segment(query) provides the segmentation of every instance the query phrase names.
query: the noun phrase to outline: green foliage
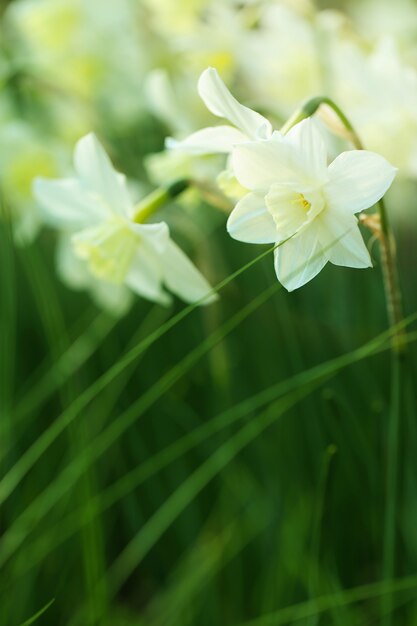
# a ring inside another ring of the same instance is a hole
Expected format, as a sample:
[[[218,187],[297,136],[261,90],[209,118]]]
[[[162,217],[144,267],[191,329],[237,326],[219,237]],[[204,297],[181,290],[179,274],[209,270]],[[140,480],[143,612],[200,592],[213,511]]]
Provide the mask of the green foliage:
[[[217,282],[248,262],[248,267],[221,289],[219,303],[208,308],[167,310],[138,300],[126,318],[117,321],[95,310],[84,295],[69,291],[56,279],[50,238],[44,235],[26,250],[13,247],[6,227],[2,227],[1,440],[2,483],[0,487],[2,536],[0,547],[2,624],[19,625],[45,605],[39,623],[50,625],[178,626],[299,624],[324,626],[380,623],[384,611],[392,609],[380,599],[390,593],[394,624],[413,625],[416,618],[415,588],[417,506],[415,496],[416,406],[412,375],[415,336],[409,319],[410,358],[401,381],[399,484],[395,518],[396,546],[395,581],[383,581],[387,428],[390,405],[390,356],[382,286],[378,269],[361,272],[328,268],[305,289],[288,295],[274,280],[269,254],[253,263],[252,250],[226,238],[220,218],[205,251],[216,256]],[[417,309],[411,275],[402,271],[409,314]],[[409,267],[415,248],[413,239],[400,233],[400,252]]]

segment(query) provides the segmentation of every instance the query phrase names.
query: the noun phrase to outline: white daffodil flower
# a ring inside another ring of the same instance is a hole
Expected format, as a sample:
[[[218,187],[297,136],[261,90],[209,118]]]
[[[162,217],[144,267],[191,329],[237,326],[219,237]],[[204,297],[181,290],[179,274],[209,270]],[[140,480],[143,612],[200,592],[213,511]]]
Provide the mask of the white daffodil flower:
[[[187,302],[195,302],[207,296],[203,304],[211,303],[217,297],[210,294],[210,285],[170,237],[167,223],[134,223],[135,209],[128,192],[125,177],[114,170],[109,158],[94,134],[89,134],[78,141],[73,158],[77,177],[57,180],[37,178],[34,184],[34,193],[40,205],[45,222],[70,235],[72,251],[77,259],[83,261],[91,276],[99,281],[102,289],[104,281],[110,288],[126,286],[144,298],[163,304],[170,303],[170,295],[165,291],[165,287]]]
[[[363,269],[372,265],[369,253],[363,240],[354,214],[373,206],[386,192],[395,177],[396,169],[381,156],[372,152],[355,150],[342,153],[328,167],[325,143],[314,121],[307,119],[293,127],[285,136],[275,132],[270,140],[237,145],[232,152],[232,165],[236,178],[249,192],[238,203],[229,217],[227,228],[232,237],[243,242],[263,244],[281,244],[275,251],[275,269],[279,281],[290,291],[300,287],[316,276],[329,260],[333,264]]]
[[[214,68],[209,67],[201,75],[198,82],[198,92],[208,109],[216,116],[227,120],[233,125],[223,125],[204,128],[192,134],[182,141],[177,141],[171,138],[166,139],[166,147],[172,149],[179,149],[197,155],[220,153],[230,154],[234,145],[252,140],[261,140],[270,138],[272,134],[272,128],[270,122],[260,114],[239,103],[230,92]]]

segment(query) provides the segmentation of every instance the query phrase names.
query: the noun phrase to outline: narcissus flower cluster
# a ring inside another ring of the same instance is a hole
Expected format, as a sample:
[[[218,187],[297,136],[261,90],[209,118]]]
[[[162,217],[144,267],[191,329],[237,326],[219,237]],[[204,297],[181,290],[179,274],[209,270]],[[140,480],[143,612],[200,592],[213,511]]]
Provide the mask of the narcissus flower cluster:
[[[315,121],[311,119],[302,120],[285,135],[273,130],[268,121],[260,115],[237,102],[212,67],[202,74],[199,83],[199,92],[207,106],[215,115],[224,117],[233,125],[202,129],[178,144],[168,144],[175,148],[197,153],[224,152],[229,154],[227,165],[242,188],[243,195],[234,208],[227,222],[227,230],[233,238],[244,242],[260,244],[275,244],[275,268],[278,279],[288,290],[294,290],[314,278],[328,262],[354,268],[366,268],[372,265],[369,253],[361,235],[355,214],[371,207],[382,198],[394,179],[396,170],[386,159],[375,153],[363,150],[353,150],[341,153],[332,163],[328,164],[326,144]]]
[[[329,165],[326,144],[316,120],[308,118],[294,125],[286,134],[276,131],[265,117],[238,102],[229,91],[215,69],[209,67],[200,77],[197,90],[210,111],[216,116],[225,118],[230,124],[204,128],[180,142],[168,139],[167,147],[196,157],[203,154],[226,154],[226,176],[240,196],[227,221],[227,230],[234,239],[253,244],[274,244],[275,269],[278,280],[290,291],[300,287],[316,276],[327,263],[355,268],[366,268],[372,265],[369,253],[361,234],[355,214],[370,208],[381,199],[393,181],[397,170],[382,156],[365,150],[352,150],[341,153]],[[215,299],[206,280],[172,240],[166,222],[142,223],[129,196],[125,177],[114,170],[106,153],[94,135],[90,134],[79,141],[74,154],[75,177],[61,180],[38,179],[34,185],[35,194],[42,208],[44,220],[67,234],[67,259],[69,250],[84,273],[106,287],[107,292],[124,287],[148,299],[164,304],[171,300],[166,288],[187,302],[202,301],[207,304]],[[79,285],[88,286],[88,281],[79,279]]]

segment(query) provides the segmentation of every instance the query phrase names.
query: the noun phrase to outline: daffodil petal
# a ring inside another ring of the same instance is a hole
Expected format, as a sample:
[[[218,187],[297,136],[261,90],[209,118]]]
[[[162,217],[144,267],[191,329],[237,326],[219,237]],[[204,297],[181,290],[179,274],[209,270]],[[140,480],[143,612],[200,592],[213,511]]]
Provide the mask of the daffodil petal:
[[[132,303],[133,295],[131,291],[124,285],[116,285],[105,281],[93,280],[89,286],[91,293],[93,299],[99,307],[104,308],[107,312],[115,317],[123,316],[128,310]]]
[[[277,277],[280,282],[288,291],[292,291],[302,286],[314,278],[323,268],[327,262],[327,258],[322,249],[319,239],[319,230],[317,224],[313,224],[297,235],[282,244],[274,251],[275,261],[275,269]]]
[[[56,251],[56,261],[58,273],[63,281],[69,286],[74,289],[82,289],[88,287],[91,282],[91,275],[85,262],[75,255],[70,235],[61,233],[58,239]]]
[[[120,174],[114,169],[110,160],[104,149],[94,134],[90,133],[77,142],[74,154],[74,163],[77,174],[90,190],[94,192],[104,200],[113,211],[125,216],[129,214],[131,203],[128,192],[124,175]]]
[[[258,142],[250,142],[238,145],[234,147],[231,157],[231,162],[232,168],[240,184],[249,190],[268,193],[266,192],[272,184],[280,182],[290,183],[299,180],[298,175],[298,171],[293,167],[292,158],[292,150],[281,136],[276,135],[270,140]]]
[[[298,163],[298,168],[304,170],[307,181],[311,180],[315,182],[325,180],[327,175],[327,152],[325,143],[321,134],[317,127],[317,123],[311,118],[308,118],[295,125],[286,135],[286,140],[294,149],[296,153],[294,156]]]
[[[129,226],[132,231],[139,235],[141,239],[145,239],[152,248],[160,254],[164,251],[169,239],[169,229],[166,223],[162,222],[147,224],[137,224],[132,222]]]
[[[329,204],[333,209],[345,211],[351,213],[357,213],[372,206],[383,197],[393,181],[397,170],[383,157],[375,153],[359,150],[353,150],[342,153],[331,163],[328,169],[329,178],[325,190]]]
[[[250,139],[267,139],[272,134],[272,128],[268,120],[258,113],[239,103],[231,94],[215,69],[210,67],[204,71],[200,77],[198,84],[198,91],[200,96],[209,110],[215,115],[226,119],[239,129]]]
[[[277,236],[277,230],[273,219],[265,204],[264,196],[253,193],[247,193],[237,204],[230,215],[227,222],[227,229],[230,235],[235,239],[243,242],[260,244],[269,243],[275,243]]]
[[[147,299],[167,306],[171,301],[170,295],[165,292],[162,287],[163,277],[163,273],[161,261],[155,253],[146,245],[142,244],[138,248],[136,252],[129,271],[125,279],[125,284],[136,293]]]
[[[161,261],[163,265],[164,282],[169,289],[183,300],[190,303],[198,301],[207,295],[207,297],[201,304],[210,304],[218,299],[217,294],[206,295],[211,291],[211,287],[208,282],[179,247],[170,239],[167,245]]]
[[[34,180],[33,191],[35,197],[39,203],[42,217],[48,225],[65,230],[83,229],[106,217],[106,211],[96,197],[89,194],[77,179],[64,179],[58,180],[38,178]]]
[[[349,214],[340,214],[330,212],[325,214],[320,220],[320,240],[325,254],[329,261],[337,265],[355,268],[364,268],[372,266],[371,258],[360,231],[356,216]]]
[[[125,314],[131,304],[132,294],[130,290],[124,285],[118,285],[100,280],[93,276],[89,270],[87,264],[76,256],[69,236],[65,234],[61,235],[58,240],[57,251],[57,268],[61,278],[68,286],[76,290],[89,289],[94,300],[99,307],[104,309],[109,313],[117,317]]]
[[[205,128],[192,134],[182,141],[177,141],[171,138],[167,138],[165,144],[168,149],[180,150],[187,153],[197,155],[224,153],[230,153],[234,145],[242,142],[247,141],[247,137],[240,131],[233,127],[224,125],[225,126],[209,127]]]

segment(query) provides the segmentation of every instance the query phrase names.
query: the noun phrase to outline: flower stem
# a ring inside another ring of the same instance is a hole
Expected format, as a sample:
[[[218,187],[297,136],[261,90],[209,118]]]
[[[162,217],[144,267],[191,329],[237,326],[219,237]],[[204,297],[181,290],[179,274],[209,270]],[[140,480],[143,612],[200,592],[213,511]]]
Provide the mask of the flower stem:
[[[383,557],[383,580],[389,583],[393,582],[395,570],[396,536],[396,516],[398,496],[399,452],[401,402],[402,366],[402,359],[398,358],[398,354],[394,352],[392,361],[391,380],[391,401],[386,434],[387,443],[386,462],[386,496],[384,518]],[[391,626],[392,622],[393,598],[391,590],[381,597],[381,614],[383,626]]]
[[[384,518],[383,557],[383,579],[388,582],[393,581],[395,570],[396,536],[396,514],[398,498],[399,451],[401,403],[402,397],[402,371],[404,366],[406,353],[406,344],[404,330],[401,324],[403,319],[402,300],[396,260],[395,242],[384,201],[382,198],[378,204],[380,230],[377,236],[380,242],[381,262],[389,323],[390,327],[397,327],[392,337],[391,399],[387,425],[386,476],[386,496]],[[281,131],[284,135],[297,123],[315,114],[321,105],[326,105],[332,109],[339,119],[347,132],[347,137],[359,151],[365,148],[354,128],[344,113],[333,101],[326,97],[318,97],[310,100],[299,109],[284,125]],[[381,615],[384,626],[392,626],[392,592],[388,591],[382,598],[381,607]]]
[[[136,205],[133,220],[137,223],[143,223],[157,210],[184,191],[189,187],[190,182],[185,179],[180,179],[165,187],[161,187],[153,191],[144,198]]]
[[[396,260],[395,241],[390,226],[385,204],[383,198],[378,202],[381,227],[380,245],[381,257],[387,306],[390,325],[395,326],[399,324],[403,319],[402,300]],[[392,350],[400,357],[406,352],[406,346],[404,329],[400,327],[394,334],[392,340]]]
[[[314,115],[322,105],[325,105],[332,109],[342,123],[348,134],[348,138],[352,142],[356,149],[364,149],[361,141],[353,126],[347,117],[336,103],[326,96],[320,96],[308,100],[300,109],[295,112],[283,126],[280,133],[285,134],[296,124],[305,119]]]

